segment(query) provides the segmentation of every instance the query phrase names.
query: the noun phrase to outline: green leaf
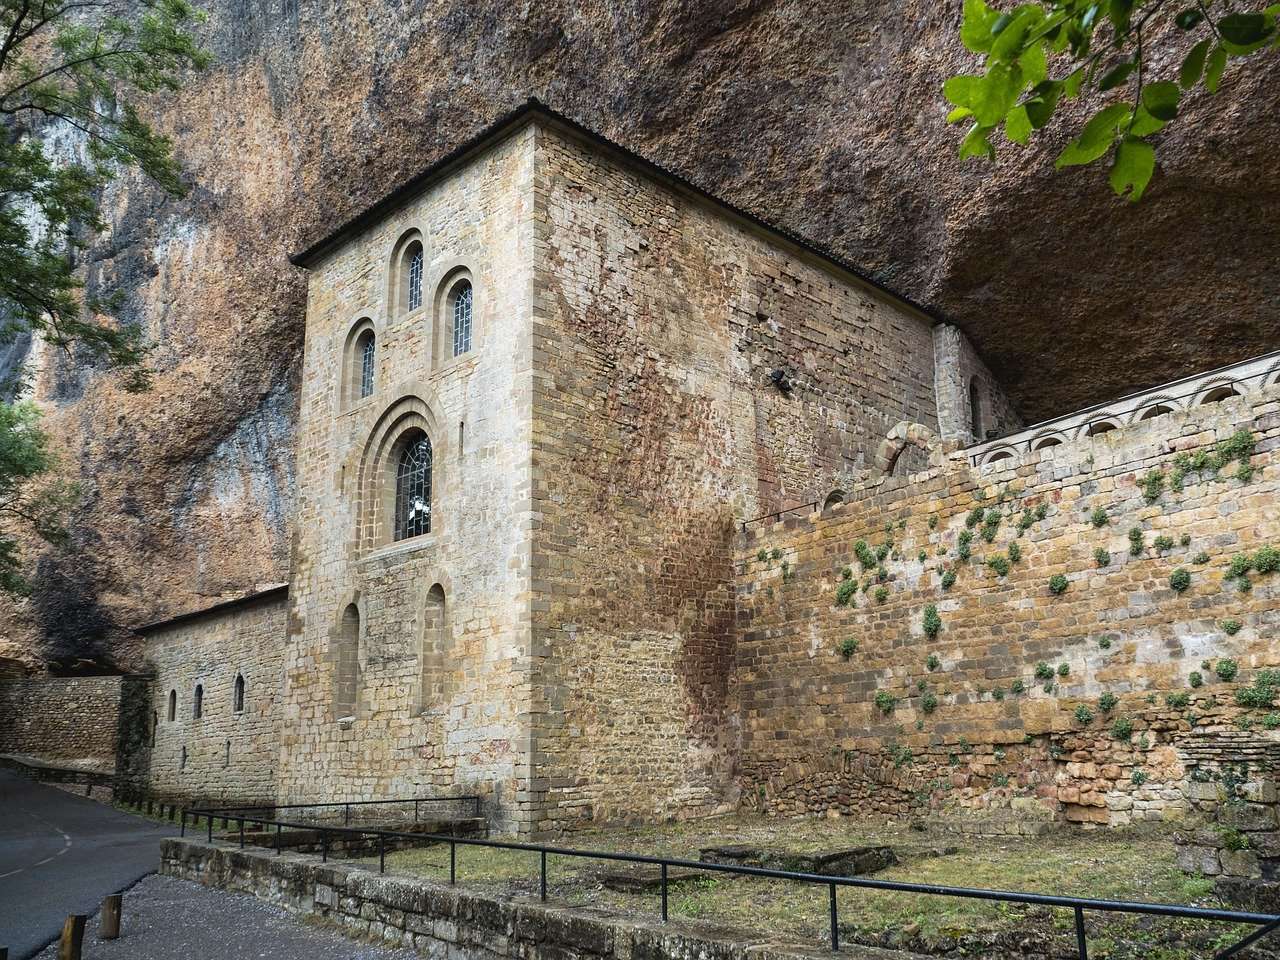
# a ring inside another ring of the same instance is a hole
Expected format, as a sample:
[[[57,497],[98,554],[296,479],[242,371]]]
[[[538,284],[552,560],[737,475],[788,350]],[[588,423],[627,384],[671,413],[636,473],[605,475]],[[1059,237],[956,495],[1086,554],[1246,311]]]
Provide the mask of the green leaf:
[[[1028,45],[1017,61],[1023,70],[1025,82],[1029,84],[1039,84],[1047,78],[1047,63],[1043,40]]]
[[[1078,68],[1066,77],[1063,82],[1063,92],[1070,99],[1074,99],[1078,97],[1085,77],[1085,68]]]
[[[1134,120],[1128,131],[1132,136],[1139,137],[1147,136],[1160,130],[1166,125],[1166,121],[1155,118],[1149,113],[1145,107],[1140,105],[1137,110]]]
[[[1217,27],[1223,38],[1230,43],[1243,47],[1265,39],[1274,28],[1263,13],[1235,13],[1227,16],[1218,21]]]
[[[1043,81],[1032,90],[1033,96],[1024,105],[1029,119],[1033,128],[1038,129],[1044,126],[1053,115],[1062,92],[1063,84],[1059,81]]]
[[[984,53],[989,51],[993,42],[992,27],[1000,15],[998,11],[991,10],[982,0],[964,0],[961,39],[966,49],[976,53]]]
[[[1176,16],[1175,21],[1178,27],[1184,30],[1191,30],[1203,20],[1203,15],[1199,9],[1195,8],[1189,8],[1182,11]]]
[[[1129,200],[1134,203],[1142,196],[1153,174],[1155,166],[1155,151],[1148,143],[1133,137],[1126,137],[1120,144],[1116,152],[1116,156],[1110,171],[1109,179],[1113,189],[1118,196],[1123,196],[1129,191]]]
[[[988,138],[990,127],[983,127],[975,124],[961,144],[959,154],[961,159],[973,157],[995,159],[995,150]]]
[[[1226,50],[1219,44],[1214,46],[1207,59],[1204,81],[1205,86],[1211,94],[1216,92],[1223,74],[1227,60]]]
[[[1110,149],[1119,126],[1128,120],[1130,112],[1129,104],[1119,103],[1105,108],[1097,114],[1086,124],[1078,138],[1070,143],[1057,158],[1056,165],[1059,169],[1066,166],[1087,164],[1101,157]]]
[[[1195,86],[1203,75],[1205,63],[1212,41],[1205,39],[1196,44],[1186,56],[1181,66],[1179,76],[1179,82],[1184,89],[1189,89]]]
[[[1006,28],[1013,19],[1011,14],[1006,13],[999,16],[992,25],[990,31],[993,36],[999,36]]]
[[[948,124],[970,117],[973,115],[971,110],[965,107],[957,107],[948,113],[946,120]]]
[[[1109,15],[1117,31],[1122,34],[1128,32],[1131,12],[1134,5],[1134,0],[1109,0]]]
[[[1014,105],[1023,86],[1021,69],[1016,65],[995,64],[983,80],[969,106],[973,110],[976,120],[983,126],[992,127],[1002,122]]]
[[[1142,91],[1142,104],[1153,117],[1160,120],[1168,121],[1177,116],[1178,108],[1181,92],[1177,84],[1169,81],[1161,81],[1146,85]]]
[[[948,101],[957,106],[966,107],[970,106],[978,96],[984,82],[984,76],[966,75],[959,75],[950,78],[944,82],[943,89],[944,95]]]
[[[1098,87],[1100,91],[1106,91],[1122,85],[1135,68],[1135,63],[1131,61],[1122,61],[1106,72],[1099,81]]]
[[[1028,111],[1026,105],[1018,105],[1009,112],[1005,125],[1005,135],[1010,141],[1024,145],[1028,144],[1033,127],[1028,115]]]
[[[1013,12],[1011,19],[998,33],[992,44],[990,54],[994,59],[1007,62],[1020,56],[1022,46],[1030,30],[1043,20],[1043,15],[1036,5],[1023,5]]]

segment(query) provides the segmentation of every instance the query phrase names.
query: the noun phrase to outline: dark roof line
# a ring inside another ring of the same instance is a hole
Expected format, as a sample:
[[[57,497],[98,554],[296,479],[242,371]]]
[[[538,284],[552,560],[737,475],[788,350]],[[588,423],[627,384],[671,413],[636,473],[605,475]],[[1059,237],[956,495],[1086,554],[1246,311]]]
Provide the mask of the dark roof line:
[[[503,115],[478,133],[307,248],[291,256],[289,261],[299,267],[309,267],[350,235],[381,220],[406,201],[446,174],[473,154],[509,136],[535,117],[549,119],[588,141],[620,155],[631,164],[651,176],[668,182],[772,235],[779,237],[917,311],[936,322],[947,322],[945,317],[875,278],[863,269],[839,256],[820,243],[741,208],[701,187],[684,177],[586,127],[531,96],[522,105]]]
[[[171,627],[208,616],[226,612],[258,602],[288,596],[288,583],[284,583],[205,607],[132,628],[135,633],[146,634],[165,628]]]

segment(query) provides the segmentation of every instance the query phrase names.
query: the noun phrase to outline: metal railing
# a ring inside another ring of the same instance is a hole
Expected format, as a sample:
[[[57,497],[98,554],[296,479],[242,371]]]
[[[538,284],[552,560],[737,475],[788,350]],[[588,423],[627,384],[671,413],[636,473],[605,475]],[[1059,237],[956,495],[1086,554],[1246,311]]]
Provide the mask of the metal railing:
[[[1078,960],[1088,960],[1084,915],[1088,911],[1193,919],[1257,926],[1255,930],[1214,955],[1214,960],[1227,960],[1280,928],[1280,915],[1276,915],[1165,904],[1085,898],[827,875],[627,853],[573,849],[510,841],[299,823],[245,816],[241,813],[224,818],[238,822],[240,848],[245,846],[245,823],[257,824],[260,829],[275,827],[274,850],[280,854],[282,829],[317,830],[321,835],[321,861],[327,862],[331,835],[359,840],[372,835],[377,838],[380,872],[385,872],[387,840],[441,843],[449,844],[449,884],[457,883],[457,845],[528,852],[539,854],[539,899],[547,901],[549,856],[656,866],[660,869],[661,921],[667,923],[669,875],[671,868],[712,872],[827,886],[831,951],[840,950],[837,887],[848,887],[1033,905],[1073,910]],[[213,818],[222,818],[228,808],[182,810],[182,833],[184,837],[188,816],[207,819],[209,843],[213,842]]]
[[[199,812],[202,816],[207,812],[224,821],[236,819],[235,814],[251,814],[256,812],[290,810],[309,810],[318,811],[333,809],[336,814],[341,809],[344,825],[350,825],[352,808],[366,809],[373,807],[389,807],[393,805],[407,809],[411,803],[413,810],[413,822],[419,823],[423,805],[462,804],[471,807],[471,816],[478,819],[481,815],[481,797],[477,795],[415,797],[384,800],[350,801],[334,801],[321,803],[244,805],[215,807],[200,807]],[[250,822],[259,822],[259,817],[249,817]]]

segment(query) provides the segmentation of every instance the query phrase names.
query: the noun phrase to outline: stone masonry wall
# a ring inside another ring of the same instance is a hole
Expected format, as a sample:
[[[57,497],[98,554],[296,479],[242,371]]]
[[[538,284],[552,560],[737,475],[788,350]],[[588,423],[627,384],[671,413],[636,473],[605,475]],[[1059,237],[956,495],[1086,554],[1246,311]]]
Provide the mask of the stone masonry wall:
[[[536,799],[543,804],[539,830],[559,830],[600,822],[702,815],[735,804],[731,759],[735,723],[727,699],[734,644],[733,555],[738,520],[818,497],[872,469],[878,445],[900,420],[937,428],[931,321],[841,272],[552,126],[538,130],[534,415],[534,602]],[[786,374],[786,390],[770,382],[774,369]]]
[[[935,470],[870,483],[847,493],[845,504],[829,512],[753,528],[741,541],[738,558],[738,643],[731,702],[742,732],[737,777],[746,802],[773,813],[902,813],[944,807],[1039,809],[1075,822],[1122,824],[1134,819],[1177,817],[1190,811],[1196,783],[1216,781],[1232,769],[1266,762],[1280,737],[1280,677],[1264,672],[1280,664],[1280,557],[1269,549],[1280,546],[1280,389],[1273,387],[975,470],[960,455]],[[1252,558],[1254,570],[1240,579],[1230,565]]]
[[[115,768],[119,736],[118,725],[124,677],[116,676],[101,677],[0,679],[0,753],[29,756],[52,762],[89,766],[109,771]]]
[[[280,800],[367,799],[451,791],[488,793],[495,827],[517,829],[530,818],[519,800],[528,772],[528,592],[530,207],[532,203],[533,136],[527,127],[456,170],[315,264],[310,277],[298,449],[298,502],[279,780]],[[431,532],[392,543],[388,516],[400,440],[411,428],[425,431],[433,447]],[[334,699],[345,610],[358,609],[355,719],[344,721]],[[395,281],[398,243],[416,229],[424,247],[423,304],[415,311],[402,308]],[[453,357],[445,292],[462,270],[472,278],[473,300],[472,350]],[[376,335],[373,395],[352,400],[348,344],[363,320]]]
[[[281,696],[288,602],[282,589],[231,607],[145,631],[144,655],[155,678],[151,681],[150,757],[146,788],[160,797],[244,803],[271,801],[275,796],[277,769],[280,759]],[[243,710],[235,710],[234,689],[237,675],[244,678]],[[202,687],[201,717],[193,717],[195,686]],[[168,719],[169,692],[175,693],[176,709],[174,719]]]

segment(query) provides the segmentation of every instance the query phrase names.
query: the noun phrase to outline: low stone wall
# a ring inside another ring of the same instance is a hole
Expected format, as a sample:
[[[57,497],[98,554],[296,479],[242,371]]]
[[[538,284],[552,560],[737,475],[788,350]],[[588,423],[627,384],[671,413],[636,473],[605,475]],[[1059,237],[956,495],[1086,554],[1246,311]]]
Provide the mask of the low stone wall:
[[[116,767],[121,697],[126,678],[119,676],[100,677],[0,679],[0,753],[32,757],[47,761],[111,771]]]
[[[1179,867],[1188,873],[1216,878],[1216,890],[1224,900],[1242,908],[1273,912],[1280,909],[1280,797],[1274,780],[1228,780],[1224,783],[1201,780],[1194,782],[1190,792],[1198,813],[1203,819],[1199,828],[1175,836]]]
[[[437,960],[582,960],[596,957],[623,960],[769,960],[830,957],[821,944],[799,945],[760,939],[748,940],[735,933],[702,927],[695,931],[676,923],[624,918],[585,908],[567,908],[534,900],[486,895],[441,883],[381,874],[353,865],[320,862],[317,858],[286,852],[279,855],[192,840],[172,839],[162,841],[161,873],[222,889],[248,893],[293,913],[322,918],[360,936],[409,947]],[[864,947],[842,949],[842,956],[854,960],[910,960],[905,954]]]

